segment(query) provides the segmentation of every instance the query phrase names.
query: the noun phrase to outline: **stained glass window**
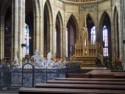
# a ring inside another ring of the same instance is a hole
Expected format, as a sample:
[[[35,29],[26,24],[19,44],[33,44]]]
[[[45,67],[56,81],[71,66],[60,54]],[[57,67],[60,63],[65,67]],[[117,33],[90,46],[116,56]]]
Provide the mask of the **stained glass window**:
[[[29,54],[29,27],[26,23],[25,25],[24,36],[24,44],[26,45],[25,50],[25,54]]]
[[[104,24],[103,31],[103,56],[108,56],[109,55],[108,52],[108,30],[106,26]]]
[[[68,57],[68,28],[66,28],[66,57]]]
[[[93,26],[91,30],[91,43],[94,44],[96,43],[96,33],[95,26]]]

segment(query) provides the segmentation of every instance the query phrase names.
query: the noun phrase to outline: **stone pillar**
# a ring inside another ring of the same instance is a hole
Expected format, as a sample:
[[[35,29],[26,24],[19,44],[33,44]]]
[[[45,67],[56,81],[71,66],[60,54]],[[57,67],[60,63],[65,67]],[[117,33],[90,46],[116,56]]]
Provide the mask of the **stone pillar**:
[[[62,37],[63,35],[62,42],[63,45],[62,50],[63,50],[62,53],[62,58],[65,59],[66,55],[66,34],[67,26],[66,28],[65,24],[63,24],[63,28]],[[65,19],[64,21],[66,22]]]
[[[39,13],[40,17],[39,19],[40,25],[39,24],[40,34],[40,38],[39,36],[40,40],[40,46],[39,44],[40,48],[39,46],[40,50],[39,48],[40,52],[40,54],[43,58],[44,54],[44,26],[43,22],[44,22],[43,16],[44,10],[43,4],[43,0],[39,0],[40,4],[39,8],[40,6],[40,13],[39,11],[40,15]]]
[[[43,5],[42,5],[44,1],[42,0],[34,0],[34,20],[33,18],[34,22],[34,32],[33,36],[34,34],[33,38],[34,36],[33,45],[34,43],[33,47],[34,45],[33,49],[35,52],[36,49],[40,51],[40,54],[43,58],[44,54],[44,26],[43,21],[44,23],[43,16],[44,10]]]
[[[12,40],[12,57],[13,55],[12,59],[18,59],[18,62],[21,63],[22,57],[22,50],[21,46],[23,38],[22,32],[24,32],[24,28],[25,18],[25,0],[12,0],[12,37],[13,35]]]
[[[63,23],[62,36],[62,58],[65,59],[66,55],[66,29],[64,24]]]
[[[50,37],[49,35],[50,39],[50,51],[52,54],[52,58],[56,57],[55,56],[55,53],[53,52],[55,52],[53,48],[54,48],[54,36],[55,38],[54,34],[55,30],[54,32],[55,28],[53,30],[53,26],[54,26],[52,22],[51,21],[50,19],[50,32],[49,30],[50,34]]]
[[[19,52],[19,59],[21,63],[22,61],[23,56],[24,58],[24,54],[23,47],[20,45],[24,43],[24,37],[25,23],[25,0],[20,0],[20,11],[19,9],[20,13],[20,17],[19,22],[20,22],[19,29],[20,27],[19,32],[19,36],[20,34],[19,40],[20,38],[19,45],[19,49],[20,47]]]
[[[122,40],[122,47],[123,51],[122,49],[122,54],[123,62],[122,60],[124,67],[124,71],[125,69],[125,43],[123,43],[123,40],[125,40],[125,0],[120,0],[121,2],[120,1],[121,5],[121,9],[120,14],[121,12],[120,16],[121,14],[120,18],[121,22],[121,28],[122,38],[121,36]]]
[[[63,26],[61,26],[60,31],[60,40],[61,38],[60,43],[60,57],[63,58],[64,58],[63,51],[63,38],[66,38],[64,37],[63,37],[63,33],[64,31]]]
[[[34,23],[34,32],[35,34],[34,34],[35,35],[34,38],[35,38],[35,43],[34,43],[34,47],[33,47],[35,51],[37,49],[37,50],[40,50],[40,43],[39,42],[40,42],[40,31],[39,28],[40,26],[39,25],[41,24],[39,22],[40,19],[39,19],[39,11],[38,11],[38,5],[37,4],[35,4],[35,7],[37,7],[35,8],[35,14],[34,14],[35,16],[34,16],[34,21],[35,23]],[[35,2],[36,3],[36,2]]]
[[[1,16],[0,27],[0,32],[1,30],[0,35],[0,59],[3,59],[4,57],[4,18],[5,17]]]

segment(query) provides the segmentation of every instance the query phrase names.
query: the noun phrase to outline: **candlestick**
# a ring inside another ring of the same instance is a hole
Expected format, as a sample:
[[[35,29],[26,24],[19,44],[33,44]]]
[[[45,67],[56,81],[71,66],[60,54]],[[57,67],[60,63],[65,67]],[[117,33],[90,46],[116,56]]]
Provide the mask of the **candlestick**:
[[[85,16],[85,28],[86,26],[86,14]]]

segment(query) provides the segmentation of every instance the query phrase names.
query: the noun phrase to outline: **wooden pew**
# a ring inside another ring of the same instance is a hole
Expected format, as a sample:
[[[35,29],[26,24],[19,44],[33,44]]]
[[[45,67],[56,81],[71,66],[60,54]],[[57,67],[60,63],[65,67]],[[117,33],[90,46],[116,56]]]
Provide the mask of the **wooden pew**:
[[[89,74],[81,73],[66,73],[66,78],[89,78],[91,76]]]
[[[37,88],[63,88],[76,89],[96,89],[100,90],[98,89],[107,90],[124,90],[125,92],[125,85],[105,85],[101,84],[103,85],[93,84],[63,84],[49,83],[39,83],[34,86]]]
[[[113,81],[76,81],[70,80],[72,81],[68,80],[48,80],[47,83],[51,83],[62,84],[97,84],[110,85],[125,85],[125,82],[121,82]]]
[[[86,73],[66,73],[66,78],[125,78],[125,71],[116,71],[106,70],[102,69],[104,70],[99,69],[97,70],[93,70]]]
[[[115,78],[124,78],[125,80],[125,71],[111,71]]]
[[[110,73],[106,74],[107,73],[104,74],[100,74],[102,73],[98,74],[100,73],[96,74],[88,73],[89,74],[79,73],[66,73],[66,78],[114,78],[114,75],[112,73],[108,74]]]
[[[125,94],[125,91],[123,90],[103,90],[89,89],[73,89],[59,88],[58,89],[54,88],[29,88],[23,87],[19,89],[18,94]]]
[[[125,79],[121,78],[55,78],[55,80],[64,80],[77,81],[114,81],[121,82],[125,82]]]

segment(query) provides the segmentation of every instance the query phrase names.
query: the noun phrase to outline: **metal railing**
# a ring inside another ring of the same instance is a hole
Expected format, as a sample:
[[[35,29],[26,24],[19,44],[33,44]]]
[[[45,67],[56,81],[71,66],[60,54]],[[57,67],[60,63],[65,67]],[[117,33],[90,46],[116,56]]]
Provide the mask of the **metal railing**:
[[[37,83],[44,83],[48,80],[50,80],[54,79],[58,77],[65,77],[65,75],[68,71],[68,73],[71,72],[69,73],[74,72],[79,72],[80,69],[79,64],[71,63],[66,65],[66,68],[56,69],[36,69],[31,63],[27,63],[23,65],[22,68],[14,68],[14,69],[5,65],[6,64],[0,64],[0,90],[7,90],[11,89],[9,90],[13,89],[15,90],[21,87],[32,87]],[[26,68],[24,67],[28,65],[32,66],[30,68]]]

